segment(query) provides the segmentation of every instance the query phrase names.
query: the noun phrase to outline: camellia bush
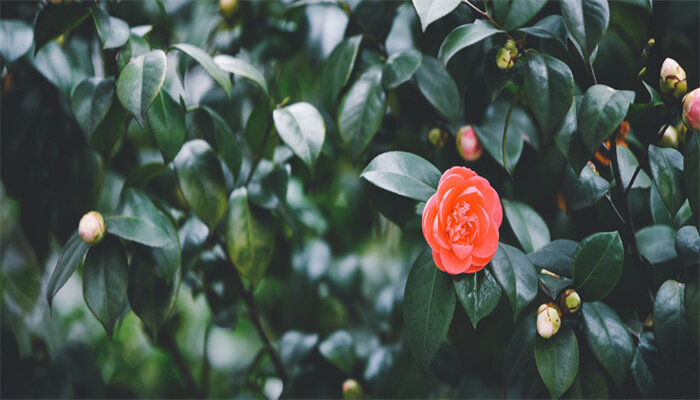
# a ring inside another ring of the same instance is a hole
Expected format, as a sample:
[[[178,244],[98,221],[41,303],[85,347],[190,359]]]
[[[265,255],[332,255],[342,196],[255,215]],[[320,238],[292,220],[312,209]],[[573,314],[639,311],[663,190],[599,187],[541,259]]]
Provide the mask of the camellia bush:
[[[2,397],[483,398],[698,398],[700,127],[699,3],[643,0],[422,0],[118,1],[41,0],[3,3],[0,36],[2,79]]]

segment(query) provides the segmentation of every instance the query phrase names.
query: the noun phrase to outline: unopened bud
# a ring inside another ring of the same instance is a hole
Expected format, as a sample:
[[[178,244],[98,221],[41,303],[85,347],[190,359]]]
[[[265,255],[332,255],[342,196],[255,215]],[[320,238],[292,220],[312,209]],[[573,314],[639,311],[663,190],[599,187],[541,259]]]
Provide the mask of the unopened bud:
[[[447,142],[449,135],[447,132],[442,129],[436,127],[436,128],[431,129],[428,136],[431,143],[434,147],[439,148],[444,146]]]
[[[356,380],[352,379],[347,379],[343,384],[343,399],[362,399],[363,395],[363,391],[362,388]]]
[[[537,329],[540,336],[547,339],[556,334],[560,328],[561,324],[561,312],[555,304],[550,302],[550,303],[543,304],[538,308],[537,323]]]
[[[648,68],[644,67],[639,71],[638,75],[638,79],[639,77],[640,79],[645,75],[646,71],[646,69]]]
[[[497,56],[497,64],[498,68],[502,70],[506,70],[512,68],[517,60],[518,55],[518,51],[514,41],[512,40],[507,40],[503,47],[498,51]]]
[[[588,160],[587,165],[592,171],[594,173],[597,175],[599,175],[599,172],[598,172],[596,167],[594,163]]]
[[[239,5],[237,0],[219,0],[219,6],[221,14],[227,18],[231,18],[235,14],[237,10]]]
[[[682,118],[684,123],[688,129],[695,130],[700,130],[700,88],[697,88],[684,96],[683,101],[683,111]]]
[[[655,40],[654,38],[650,38],[647,43],[647,46],[650,48],[654,46],[655,44]]]
[[[564,290],[561,300],[561,306],[562,310],[566,313],[576,313],[580,309],[581,301],[579,294],[575,290],[571,289]]]
[[[686,93],[687,89],[686,74],[682,67],[674,60],[670,58],[666,58],[661,68],[660,77],[660,87],[662,92],[679,100]]]
[[[466,161],[473,162],[479,159],[483,151],[483,147],[478,138],[472,125],[468,125],[463,127],[458,131],[456,139],[456,146],[461,157]]]
[[[105,232],[105,224],[102,215],[96,211],[92,211],[84,214],[79,223],[79,235],[84,242],[90,244],[96,244],[100,242],[104,236]]]
[[[663,136],[658,143],[659,147],[665,147],[672,148],[676,149],[678,147],[679,139],[677,130],[672,126],[669,125],[664,132]]]

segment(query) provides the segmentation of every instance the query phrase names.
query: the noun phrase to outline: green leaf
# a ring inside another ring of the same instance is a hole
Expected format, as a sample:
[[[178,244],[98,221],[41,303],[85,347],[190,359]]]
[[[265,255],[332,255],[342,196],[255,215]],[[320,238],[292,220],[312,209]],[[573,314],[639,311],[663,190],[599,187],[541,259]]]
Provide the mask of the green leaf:
[[[153,338],[157,338],[160,327],[164,324],[175,305],[180,283],[180,274],[176,273],[171,281],[160,278],[156,273],[155,265],[160,265],[158,249],[135,245],[130,265],[128,287],[127,291],[130,307],[142,321]]]
[[[575,173],[574,175],[579,174],[587,164],[588,160],[593,156],[594,152],[588,150],[584,144],[578,129],[577,114],[577,109],[580,109],[580,101],[573,101],[561,124],[555,134],[555,141],[558,147]]]
[[[407,279],[404,294],[404,308],[403,313],[405,334],[409,349],[420,367],[424,369],[429,365],[437,353],[440,346],[444,340],[451,322],[456,302],[455,291],[447,275],[439,270],[433,260],[431,249],[426,249],[418,257],[412,267]]]
[[[143,187],[153,179],[168,170],[168,166],[160,162],[150,162],[142,165],[132,170],[127,176],[124,183],[124,188],[128,188],[131,187],[139,189]]]
[[[653,311],[654,323],[654,334],[662,359],[672,376],[678,376],[689,368],[693,357],[688,352],[692,345],[686,315],[684,295],[684,285],[674,280],[668,280],[660,286],[655,298]]]
[[[94,7],[92,10],[92,14],[98,35],[103,44],[103,48],[106,49],[118,48],[126,44],[130,36],[129,26],[126,22],[118,18],[112,17],[99,7]]]
[[[380,154],[371,161],[363,171],[360,176],[364,178],[376,186],[394,193],[420,201],[427,201],[436,191],[441,175],[440,171],[428,161],[411,153],[395,151]]]
[[[610,14],[607,0],[562,0],[560,4],[562,15],[569,31],[580,47],[584,58],[584,62],[588,62],[596,47],[607,30]]]
[[[547,244],[535,252],[528,254],[529,260],[535,265],[565,277],[572,277],[572,269],[573,257],[578,243],[572,240],[564,239],[557,239]]]
[[[551,15],[542,19],[535,24],[529,27],[521,28],[518,31],[522,33],[544,39],[554,40],[561,44],[564,49],[568,49],[568,41],[567,43],[568,32],[563,18],[558,15]]]
[[[11,64],[18,59],[25,55],[31,48],[34,38],[34,34],[32,28],[22,20],[11,20],[5,19],[0,22],[0,56],[5,64]]]
[[[50,41],[67,32],[75,28],[85,19],[90,15],[91,9],[75,2],[62,2],[62,4],[55,4],[49,3],[44,5],[39,11],[34,22],[35,54],[46,44]]]
[[[447,70],[441,69],[436,60],[431,57],[423,57],[421,65],[415,73],[416,81],[419,89],[423,95],[433,106],[438,112],[454,123],[458,117],[460,112],[460,98],[458,89],[456,84],[452,77]]]
[[[422,59],[422,54],[420,51],[412,49],[392,54],[388,59],[383,67],[382,80],[383,86],[387,89],[393,89],[410,80],[413,75],[421,65]]]
[[[672,218],[657,189],[655,185],[651,185],[649,192],[649,205],[652,218],[654,224],[671,225],[673,224]]]
[[[510,31],[522,26],[528,22],[544,7],[548,0],[518,0],[510,2],[510,6],[503,25],[505,30]]]
[[[546,340],[538,335],[535,339],[535,356],[537,368],[542,379],[551,394],[552,398],[559,398],[572,384],[578,372],[579,364],[579,349],[575,334],[568,326],[562,326],[558,333]]]
[[[248,192],[246,188],[238,188],[231,193],[228,204],[228,212],[226,218],[225,234],[228,253],[237,270],[255,286],[261,281],[271,261],[274,248],[275,231],[274,226],[266,216],[253,210],[248,201]]]
[[[605,297],[614,289],[621,274],[623,265],[624,249],[619,235],[617,231],[595,233],[583,239],[578,246],[574,255],[572,270],[574,285],[583,300],[590,302],[600,300]]]
[[[592,353],[586,349],[585,345],[580,347],[579,364],[579,369],[576,377],[570,388],[566,393],[565,397],[572,399],[605,399],[609,398],[608,379],[603,369],[595,359]]]
[[[153,133],[161,153],[166,164],[173,160],[180,150],[184,143],[186,134],[185,115],[184,111],[178,102],[177,103],[166,90],[161,90],[156,97],[151,107],[148,109],[147,116],[148,123]]]
[[[488,52],[484,58],[483,69],[483,73],[484,83],[489,94],[491,102],[495,101],[501,91],[514,81],[521,78],[522,72],[521,63],[516,63],[514,67],[508,70],[501,70],[497,65],[495,61],[500,48],[499,46],[493,46]]]
[[[319,345],[319,351],[321,355],[347,375],[350,375],[352,371],[355,359],[354,341],[352,336],[349,332],[340,330],[333,333]]]
[[[112,236],[108,236],[98,245],[94,246],[86,257],[83,270],[83,296],[88,307],[96,318],[101,322],[110,339],[116,322],[120,318],[127,296],[129,269],[126,252],[117,238]]]
[[[659,398],[663,395],[661,388],[664,387],[665,369],[662,365],[660,358],[658,349],[652,332],[643,332],[640,336],[639,340],[630,369],[633,378],[644,398]]]
[[[525,54],[525,63],[524,86],[529,105],[533,111],[540,125],[545,132],[552,132],[559,126],[569,110],[573,102],[574,88],[573,76],[568,66],[556,58],[531,51]]]
[[[540,272],[538,275],[539,282],[546,287],[552,300],[557,300],[559,293],[563,290],[572,286],[572,280],[567,278],[559,278],[546,273]]]
[[[442,67],[446,66],[449,61],[456,53],[493,35],[499,33],[504,33],[483,20],[477,19],[472,23],[459,26],[453,30],[446,36],[441,45],[437,57]]]
[[[131,113],[143,127],[143,118],[144,118],[148,109],[159,93],[164,82],[166,73],[166,54],[161,50],[154,50],[139,56],[131,60],[122,70],[116,84],[118,98],[127,111]]]
[[[699,340],[700,318],[700,286],[697,279],[689,279],[685,286],[684,295],[684,306],[686,313],[687,322],[691,336],[696,346],[698,345]],[[697,253],[696,251],[696,263],[697,261]]]
[[[241,168],[242,156],[240,146],[233,132],[226,121],[214,110],[207,106],[201,105],[200,107],[210,115],[213,124],[215,137],[218,153],[235,177],[238,176]]]
[[[90,78],[81,82],[74,90],[71,101],[72,105],[72,109],[78,123],[82,129],[90,143],[93,135],[97,128],[107,115],[113,102],[113,97],[115,89],[114,78],[101,79],[97,78]]]
[[[35,55],[34,62],[35,67],[42,75],[58,89],[63,96],[70,97],[71,90],[73,85],[73,69],[66,54],[56,42],[50,42]]]
[[[335,104],[337,97],[350,78],[359,50],[362,39],[362,35],[355,35],[344,40],[337,45],[324,63],[321,75],[321,85],[326,91],[330,104]]]
[[[339,132],[344,141],[349,143],[355,158],[363,151],[378,131],[382,123],[386,107],[386,96],[381,85],[381,68],[371,68],[360,76],[353,84],[343,98],[340,105],[338,115],[338,126]]]
[[[262,88],[266,95],[268,95],[268,87],[264,75],[255,67],[247,61],[243,59],[226,55],[218,55],[214,57],[214,62],[224,71],[241,76],[252,81]]]
[[[82,240],[77,231],[71,235],[63,249],[55,268],[52,273],[47,285],[47,301],[50,308],[52,305],[52,301],[56,294],[68,280],[77,268],[80,263],[82,263],[90,246]]]
[[[499,101],[488,107],[482,124],[474,127],[476,133],[483,146],[492,157],[503,167],[502,152],[503,133],[508,107],[508,103],[503,101]],[[533,122],[523,109],[517,107],[512,111],[508,134],[506,140],[506,155],[509,172],[513,172],[521,155],[524,145],[524,138],[537,137],[537,131]]]
[[[678,255],[684,263],[689,266],[700,263],[700,236],[696,227],[692,226],[684,226],[678,230],[675,236],[675,248]]]
[[[655,264],[667,261],[676,258],[677,254],[675,248],[675,242],[676,232],[672,227],[665,225],[654,225],[643,228],[636,232],[636,238],[640,252],[650,263]]]
[[[685,200],[681,187],[682,183],[681,181],[683,172],[683,157],[677,150],[670,148],[660,148],[651,144],[648,149],[649,155],[649,161],[654,184],[664,203],[672,216],[675,216]]]
[[[459,6],[462,0],[412,0],[420,21],[422,30],[425,31],[431,23],[443,17]]]
[[[168,219],[161,211],[157,209],[146,195],[139,191],[132,189],[127,189],[123,194],[122,202],[115,212],[105,218],[106,228],[108,232],[130,241],[141,243],[148,246],[157,247],[165,246],[173,240],[162,223]]]
[[[567,212],[575,211],[590,207],[599,201],[608,191],[611,185],[603,178],[592,170],[589,166],[585,166],[581,172],[580,176],[577,177],[571,166],[566,166],[564,173],[562,189],[566,203]]]
[[[611,135],[618,127],[625,117],[630,104],[635,99],[635,93],[631,91],[618,91],[607,86],[599,84],[590,87],[585,94],[578,115],[578,127],[584,144],[591,154],[596,152],[601,143]],[[595,0],[591,0],[590,3],[595,3]],[[562,4],[567,3],[563,0]]]
[[[685,146],[683,176],[683,181],[685,186],[685,190],[692,212],[696,219],[696,227],[700,227],[697,222],[700,215],[700,133],[696,132],[688,132]]]
[[[582,312],[585,336],[591,350],[596,358],[612,378],[618,388],[622,387],[630,366],[635,350],[634,345],[625,325],[612,308],[601,302],[586,302],[582,306]]]
[[[502,199],[503,205],[508,222],[525,252],[530,253],[538,250],[551,241],[549,231],[546,224],[535,210],[534,210],[526,204],[519,202],[510,200]]]
[[[484,269],[476,273],[460,275],[453,280],[454,287],[457,297],[465,310],[475,330],[479,321],[483,318],[491,314],[498,304],[501,296],[502,291],[498,283],[488,269]]]
[[[185,53],[197,61],[225,91],[230,96],[232,87],[230,78],[227,73],[216,63],[212,57],[199,47],[184,43],[172,45],[172,47]]]
[[[126,132],[126,121],[128,114],[118,101],[113,101],[111,106],[105,117],[95,129],[89,141],[89,145],[105,157],[113,156],[122,137]]]
[[[491,267],[494,275],[502,288],[512,307],[513,311],[513,320],[515,321],[520,313],[536,296],[538,287],[538,281],[536,272],[534,267],[525,254],[516,248],[503,243],[499,243],[498,249],[491,261]]]
[[[308,103],[303,102],[280,108],[273,110],[273,119],[279,136],[308,167],[312,171],[314,171],[315,164],[321,151],[325,137],[326,130],[323,118],[316,108]]]
[[[626,147],[622,146],[616,146],[617,154],[623,186],[626,189],[636,169],[639,164],[633,152]],[[638,188],[645,189],[651,187],[651,180],[647,174],[642,170],[640,170],[633,184],[632,188]]]
[[[223,216],[226,209],[226,191],[223,172],[217,157],[207,142],[201,139],[195,139],[185,143],[173,161],[178,178],[179,185],[185,198],[195,214],[212,230]]]

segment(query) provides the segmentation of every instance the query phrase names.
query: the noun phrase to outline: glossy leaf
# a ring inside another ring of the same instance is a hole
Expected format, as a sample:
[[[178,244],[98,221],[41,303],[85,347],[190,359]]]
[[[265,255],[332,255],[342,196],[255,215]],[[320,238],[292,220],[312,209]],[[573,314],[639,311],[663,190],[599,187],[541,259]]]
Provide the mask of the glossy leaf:
[[[700,236],[696,227],[692,226],[683,226],[676,232],[674,245],[676,252],[685,265],[692,265],[700,263]]]
[[[567,212],[571,212],[587,208],[598,202],[609,190],[611,185],[603,178],[592,170],[589,166],[585,166],[578,177],[570,166],[567,166],[564,172],[563,184],[562,188],[566,204]]]
[[[516,248],[503,243],[499,243],[498,249],[490,263],[494,275],[504,292],[513,310],[513,320],[515,321],[520,313],[536,296],[538,287],[538,281],[535,269],[525,254]]]
[[[525,55],[524,84],[525,92],[530,107],[533,111],[540,125],[545,132],[553,132],[561,123],[573,103],[574,87],[573,75],[567,65],[556,58],[534,52],[529,52]]]
[[[336,99],[343,88],[348,83],[356,61],[362,39],[362,35],[355,35],[344,40],[335,47],[328,58],[324,63],[321,75],[321,83],[326,92],[331,104],[335,104]]]
[[[648,151],[653,182],[664,203],[672,216],[675,216],[685,200],[682,191],[683,156],[677,150],[669,148],[661,148],[650,145]]]
[[[661,286],[656,294],[653,312],[654,320],[653,331],[662,359],[673,375],[678,376],[680,372],[690,367],[688,351],[691,347],[691,338],[686,315],[684,295],[684,285],[674,280],[666,280]]]
[[[98,35],[103,44],[103,48],[106,49],[118,48],[126,44],[130,36],[129,26],[126,22],[118,18],[112,17],[99,7],[94,7],[92,10],[92,14]]]
[[[685,147],[685,151],[683,161],[683,181],[685,186],[685,190],[692,212],[696,219],[696,227],[700,227],[697,222],[700,211],[700,132],[688,132]]]
[[[231,193],[228,204],[225,229],[226,244],[229,255],[237,270],[255,286],[262,280],[271,260],[274,248],[275,229],[273,224],[262,214],[251,208],[248,199],[248,191],[244,188],[238,188]]]
[[[574,176],[580,174],[583,169],[594,153],[586,148],[578,129],[577,110],[580,109],[580,102],[574,101],[568,111],[555,133],[555,141],[557,146],[565,157],[570,166],[573,168]]]
[[[633,91],[618,91],[602,84],[598,84],[590,87],[585,94],[578,115],[578,127],[584,144],[591,154],[597,151],[602,142],[610,136],[618,127],[625,117],[630,104],[634,101],[635,95]],[[562,1],[563,4],[573,0]],[[590,3],[596,3],[596,1],[591,0]]]
[[[607,29],[610,17],[610,13],[607,0],[562,0],[560,4],[562,15],[569,31],[580,47],[584,58],[584,62],[588,62],[596,47],[605,33]]]
[[[547,244],[533,253],[528,254],[529,260],[535,265],[565,277],[572,277],[572,272],[573,256],[577,247],[578,243],[572,240],[564,239],[557,239]]]
[[[39,11],[34,22],[34,26],[35,54],[46,44],[50,41],[78,26],[84,20],[90,15],[91,9],[81,4],[73,2],[68,2],[60,4],[46,3]]]
[[[34,37],[34,33],[31,27],[23,21],[17,20],[3,19],[0,23],[0,56],[5,64],[11,64],[18,59],[25,55],[30,49],[33,43]]]
[[[91,78],[83,81],[75,88],[71,100],[73,113],[86,136],[89,143],[97,128],[107,115],[113,102],[115,87],[114,78],[101,79],[97,78]]]
[[[501,296],[501,288],[496,280],[488,269],[484,269],[476,273],[460,275],[453,280],[455,291],[458,299],[467,313],[475,330],[479,321],[490,314],[497,306]]]
[[[144,187],[149,182],[156,177],[168,170],[168,166],[160,162],[153,162],[144,164],[132,170],[127,176],[123,187],[127,188],[131,187],[139,189]]]
[[[214,61],[223,71],[241,76],[252,81],[262,88],[265,93],[268,94],[268,87],[264,75],[255,67],[247,61],[243,59],[226,55],[218,55],[214,57]]]
[[[382,77],[382,84],[387,89],[393,89],[410,80],[411,78],[420,66],[422,61],[422,52],[415,50],[407,50],[402,52],[393,54],[387,60],[383,68]]]
[[[116,83],[117,95],[120,101],[127,111],[133,115],[141,125],[148,109],[159,93],[164,82],[166,73],[166,56],[164,52],[160,50],[155,50],[139,56],[131,60],[122,70]]]
[[[631,374],[640,391],[645,398],[657,398],[662,397],[662,387],[664,387],[664,374],[665,370],[662,365],[659,353],[654,336],[653,332],[643,332],[641,333],[631,366]]]
[[[627,188],[632,177],[639,163],[636,158],[633,152],[626,147],[622,146],[616,146],[621,177],[624,188]],[[632,188],[638,188],[645,189],[651,187],[651,180],[647,174],[642,170],[640,170],[637,175],[633,184]]]
[[[175,101],[167,91],[161,90],[158,94],[152,105],[147,112],[148,123],[158,144],[161,153],[166,164],[173,160],[180,150],[184,143],[186,134],[185,113],[179,103]]]
[[[242,157],[240,145],[233,132],[226,121],[216,111],[209,107],[204,105],[200,107],[209,114],[212,121],[218,154],[226,164],[231,172],[237,177],[241,169]]]
[[[677,254],[675,248],[676,231],[671,227],[666,225],[652,225],[641,229],[635,233],[636,238],[640,252],[647,260],[653,264],[664,262],[676,258]]]
[[[582,305],[582,312],[584,331],[590,349],[596,358],[612,378],[618,388],[621,388],[630,367],[635,350],[634,345],[625,325],[612,308],[601,302],[588,302],[584,301]]]
[[[563,18],[558,15],[551,15],[542,19],[532,26],[521,28],[518,31],[526,34],[544,39],[554,40],[561,44],[565,50],[568,46],[567,38],[568,36],[568,32]]]
[[[100,244],[91,249],[85,260],[83,271],[83,296],[88,307],[103,326],[110,338],[116,322],[120,318],[127,296],[129,269],[126,251],[122,246],[118,239],[112,236],[107,236]]]
[[[517,1],[511,1],[509,9],[504,24],[504,29],[508,31],[521,27],[528,22],[544,7],[548,0],[519,0]]]
[[[223,173],[218,159],[207,142],[199,138],[185,143],[173,161],[178,178],[179,185],[185,198],[195,214],[212,230],[217,223],[223,216],[226,209],[226,191]]]
[[[339,132],[344,141],[349,143],[355,158],[361,153],[371,141],[381,126],[386,108],[386,96],[381,85],[381,68],[371,68],[360,76],[350,88],[343,98],[338,111],[338,126]]]
[[[419,89],[423,95],[433,106],[441,114],[451,121],[455,121],[459,115],[460,109],[460,98],[458,89],[455,82],[447,70],[442,69],[434,58],[430,57],[423,57],[421,64],[415,74],[417,84]]]
[[[550,242],[550,234],[546,224],[536,211],[526,204],[519,202],[510,200],[502,199],[505,214],[510,226],[515,234],[523,249],[527,253],[531,253],[538,250],[545,245]]]
[[[355,359],[354,341],[352,335],[346,331],[337,331],[332,334],[319,345],[319,352],[330,362],[337,367],[347,375],[349,375],[352,371]]]
[[[403,313],[405,334],[409,349],[417,362],[422,368],[426,368],[431,362],[437,353],[440,346],[444,340],[451,322],[456,302],[455,291],[447,275],[439,270],[434,263],[431,250],[426,248],[419,256],[414,263],[408,276],[404,294],[404,308]]]
[[[400,195],[421,201],[427,201],[436,191],[441,175],[440,171],[428,161],[411,153],[395,151],[380,154],[371,161],[363,171],[361,176],[378,187]]]
[[[437,58],[442,66],[446,66],[449,61],[456,53],[489,37],[498,33],[504,32],[494,27],[482,19],[477,19],[472,23],[459,26],[450,32],[443,41],[440,47]]]
[[[105,223],[107,231],[124,239],[137,242],[147,246],[158,247],[168,245],[173,239],[170,235],[166,227],[169,222],[166,216],[159,210],[155,206],[151,200],[143,193],[135,189],[125,189],[120,204],[114,212],[105,218]]]
[[[620,277],[623,265],[624,249],[618,232],[601,232],[590,235],[581,241],[574,254],[572,270],[574,286],[584,301],[597,301],[607,296],[615,287]]]
[[[69,59],[63,49],[55,42],[50,42],[45,46],[35,55],[34,64],[37,70],[50,82],[59,90],[62,95],[69,98],[73,84],[73,75],[74,71]]]
[[[559,293],[563,290],[571,287],[573,283],[571,279],[553,276],[547,273],[539,272],[538,277],[540,284],[545,286],[552,300],[557,300]]]
[[[538,335],[535,339],[535,356],[537,368],[541,377],[550,393],[553,399],[559,398],[572,384],[578,372],[579,364],[579,349],[575,334],[568,326],[562,326],[558,333],[546,340]]]
[[[491,105],[487,110],[482,123],[474,128],[479,139],[486,150],[495,160],[499,164],[503,167],[502,152],[503,132],[505,124],[505,119],[509,105],[505,102],[498,102]],[[538,133],[534,123],[523,109],[516,107],[512,113],[506,140],[506,152],[507,164],[509,172],[513,172],[519,160],[523,150],[525,137],[537,137]]]
[[[172,47],[185,53],[197,61],[225,91],[230,96],[232,85],[228,75],[212,58],[209,54],[200,48],[186,43],[180,43],[172,46]]]
[[[501,91],[507,87],[509,83],[520,78],[522,74],[522,63],[516,63],[514,67],[508,70],[502,70],[497,66],[496,61],[500,46],[494,46],[489,50],[484,58],[483,69],[483,73],[484,83],[488,92],[492,102],[496,100]]]
[[[70,236],[66,243],[48,282],[46,291],[47,301],[51,307],[53,299],[57,293],[69,279],[77,268],[83,261],[90,246],[82,240],[77,231]]]
[[[316,108],[311,104],[302,102],[274,110],[273,115],[275,126],[280,137],[305,164],[313,171],[324,141],[326,132],[323,118]]]
[[[412,0],[420,21],[422,29],[424,32],[430,24],[448,14],[457,7],[458,7],[461,2],[460,0]]]

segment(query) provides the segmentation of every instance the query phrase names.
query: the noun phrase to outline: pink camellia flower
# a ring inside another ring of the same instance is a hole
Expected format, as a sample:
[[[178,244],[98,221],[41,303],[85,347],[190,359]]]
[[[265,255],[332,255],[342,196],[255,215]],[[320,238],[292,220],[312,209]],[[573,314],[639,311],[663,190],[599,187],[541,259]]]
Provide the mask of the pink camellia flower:
[[[458,131],[456,141],[458,152],[463,159],[469,162],[475,161],[479,159],[483,151],[483,147],[478,138],[472,126],[468,125],[463,127]]]
[[[683,113],[682,117],[683,121],[688,128],[694,130],[700,130],[700,88],[697,88],[685,95],[683,99]]]
[[[79,234],[83,241],[89,244],[96,244],[103,239],[105,232],[105,225],[103,217],[99,212],[91,211],[84,215],[79,222]]]
[[[499,238],[499,230],[502,220],[502,209],[499,196],[486,179],[478,175],[470,169],[463,167],[453,167],[445,172],[440,179],[437,191],[427,202],[422,215],[422,230],[425,238],[432,250],[433,258],[438,268],[450,274],[474,273],[484,268],[493,257],[497,249]]]

